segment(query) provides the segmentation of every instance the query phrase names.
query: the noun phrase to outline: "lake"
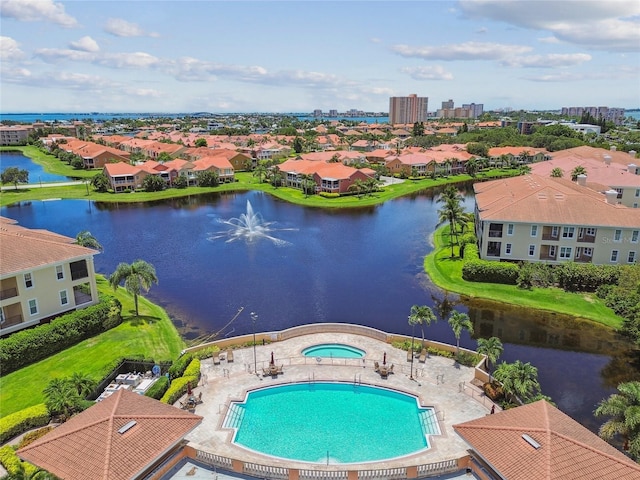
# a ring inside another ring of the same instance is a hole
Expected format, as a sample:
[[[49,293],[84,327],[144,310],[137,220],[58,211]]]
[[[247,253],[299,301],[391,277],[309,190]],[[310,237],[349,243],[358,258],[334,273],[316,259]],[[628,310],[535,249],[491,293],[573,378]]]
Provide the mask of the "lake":
[[[74,178],[46,172],[43,167],[33,161],[29,158],[25,156],[20,152],[16,151],[2,151],[0,154],[0,171],[4,171],[7,167],[16,167],[22,170],[27,170],[29,173],[28,183],[35,184],[42,182],[62,182],[72,180]]]
[[[275,199],[265,192],[210,194],[142,204],[103,203],[81,200],[25,202],[2,209],[0,214],[17,220],[24,227],[42,228],[73,237],[81,230],[88,230],[104,245],[104,253],[95,256],[96,271],[109,276],[119,263],[143,259],[155,266],[160,283],[153,286],[147,297],[164,307],[186,339],[216,332],[222,337],[252,332],[250,312],[258,313],[257,331],[270,331],[313,322],[344,322],[365,325],[389,332],[412,335],[407,320],[412,304],[429,305],[442,314],[444,293],[432,285],[423,268],[423,257],[431,251],[430,237],[437,222],[437,205],[432,191],[400,198],[375,207],[336,210],[304,208]],[[637,374],[630,366],[628,346],[611,332],[593,324],[558,315],[487,302],[469,302],[454,295],[445,296],[458,310],[470,313],[478,336],[498,335],[506,346],[502,361],[522,360],[537,366],[543,390],[564,411],[596,432],[599,422],[591,416],[597,402],[615,391],[617,383]],[[425,337],[454,344],[455,338],[445,319],[426,328]],[[461,346],[476,348],[476,340],[463,331]],[[472,194],[466,191],[466,209],[473,210]],[[228,328],[223,328],[241,308],[245,310]]]

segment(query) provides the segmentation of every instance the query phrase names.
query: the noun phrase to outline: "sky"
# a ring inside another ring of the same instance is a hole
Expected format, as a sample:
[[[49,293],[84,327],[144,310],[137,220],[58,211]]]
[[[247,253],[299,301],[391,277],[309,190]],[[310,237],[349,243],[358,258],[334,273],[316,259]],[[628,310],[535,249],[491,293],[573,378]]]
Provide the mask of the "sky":
[[[429,111],[435,111],[450,98],[457,107],[467,103],[484,104],[485,109],[557,110],[564,106],[640,107],[640,0],[594,0],[326,1],[107,1],[0,0],[0,113],[101,112],[191,113],[196,112],[304,112],[354,109],[370,112],[388,112],[389,97],[413,94],[429,98]]]

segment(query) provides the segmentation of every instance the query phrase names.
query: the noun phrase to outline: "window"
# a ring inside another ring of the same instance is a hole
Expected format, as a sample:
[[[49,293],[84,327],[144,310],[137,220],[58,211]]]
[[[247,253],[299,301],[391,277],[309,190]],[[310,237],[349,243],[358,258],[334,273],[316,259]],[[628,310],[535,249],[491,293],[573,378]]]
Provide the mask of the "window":
[[[559,233],[559,227],[555,226],[553,226],[551,235],[553,238],[557,238]]]
[[[573,238],[574,236],[575,231],[575,227],[563,227],[563,231],[562,236],[564,238]]]
[[[25,273],[24,276],[25,287],[28,289],[32,288],[33,286],[33,281],[32,274],[30,273]]]
[[[29,310],[31,315],[35,315],[38,313],[37,300],[35,299],[30,299],[28,302]]]
[[[635,197],[640,197],[640,189],[636,189],[635,192]]]
[[[622,198],[623,194],[623,189],[621,188],[614,188],[614,190],[618,192],[617,198],[619,199]]]
[[[67,291],[65,290],[63,290],[59,292],[60,298],[60,304],[63,305],[67,305],[68,303],[68,298]]]
[[[512,248],[512,244],[511,243],[507,243],[505,247],[505,254],[507,255],[511,255]]]
[[[86,260],[82,260],[70,263],[71,276],[72,280],[75,280],[88,277],[88,270]]]
[[[622,234],[622,230],[618,229],[616,229],[614,233],[614,241],[616,242],[620,242],[621,240]]]
[[[529,244],[529,256],[534,256],[535,252],[535,245],[531,244],[530,246]]]
[[[634,263],[636,258],[636,252],[634,251],[630,251],[628,255],[627,263]]]
[[[59,281],[60,280],[64,279],[64,270],[62,265],[57,265],[56,268],[56,277]]]
[[[514,225],[512,224],[508,224],[507,227],[507,235],[513,235],[514,231]]]
[[[556,256],[556,247],[555,245],[551,245],[550,247],[549,245],[549,256],[553,258],[557,257]]]
[[[531,237],[536,237],[537,235],[538,226],[536,225],[532,225],[531,228]]]
[[[583,255],[587,257],[592,257],[593,255],[593,248],[589,247],[585,247],[584,249],[583,247]]]
[[[638,230],[634,230],[633,232],[632,230],[631,241],[633,243],[637,243],[638,241],[639,233],[640,231]]]
[[[618,258],[618,250],[612,250],[610,260],[612,262],[617,262]]]
[[[560,247],[560,255],[559,255],[561,259],[567,259],[571,258],[572,248],[573,247]]]
[[[585,232],[587,236],[595,236],[596,234],[596,228],[592,227],[587,227],[589,228],[586,228]]]
[[[0,325],[5,323],[6,319],[5,316],[4,311],[1,307],[0,310]]]

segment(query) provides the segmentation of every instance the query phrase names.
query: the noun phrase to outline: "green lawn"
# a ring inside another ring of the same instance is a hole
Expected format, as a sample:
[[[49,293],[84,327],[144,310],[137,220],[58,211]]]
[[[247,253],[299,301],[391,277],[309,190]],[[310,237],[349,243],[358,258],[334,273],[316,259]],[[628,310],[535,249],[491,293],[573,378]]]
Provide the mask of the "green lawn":
[[[136,318],[132,296],[120,287],[116,295],[123,305],[124,322],[114,329],[87,340],[58,354],[0,378],[0,417],[45,401],[42,392],[52,378],[69,376],[75,372],[85,373],[98,381],[107,375],[115,360],[122,357],[141,356],[159,361],[175,359],[186,346],[165,311],[142,297],[139,297],[140,316]],[[98,276],[98,289],[113,296],[114,292],[104,277]]]
[[[458,248],[454,246],[454,257],[451,257],[451,250],[449,240],[449,226],[443,226],[434,233],[434,251],[425,257],[424,264],[425,270],[435,284],[441,288],[472,298],[482,298],[504,303],[561,313],[593,321],[615,329],[621,326],[622,319],[614,314],[612,310],[605,306],[603,301],[592,294],[566,292],[558,288],[534,288],[530,290],[524,290],[512,285],[507,285],[488,283],[468,282],[462,279],[463,260],[458,257]]]
[[[40,165],[49,173],[65,176],[81,178],[91,178],[100,172],[96,170],[79,170],[75,169],[66,163],[60,160],[55,156],[41,152],[36,146],[14,146],[6,147],[0,147],[0,151],[18,151],[22,152],[24,156],[29,157],[31,160]]]

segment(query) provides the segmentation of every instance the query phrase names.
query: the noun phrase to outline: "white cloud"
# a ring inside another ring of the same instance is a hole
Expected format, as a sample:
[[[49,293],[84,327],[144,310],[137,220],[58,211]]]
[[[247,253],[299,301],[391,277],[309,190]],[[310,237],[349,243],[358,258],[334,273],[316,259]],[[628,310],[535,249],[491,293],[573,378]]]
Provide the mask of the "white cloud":
[[[560,40],[602,50],[637,51],[640,43],[640,3],[636,0],[610,0],[604,1],[582,0],[561,1],[549,0],[460,0],[459,5],[464,14],[471,18],[492,19],[519,27],[550,32]]]
[[[539,43],[553,44],[557,44],[561,43],[559,39],[558,38],[553,36],[548,36],[550,37],[544,37],[538,38]]]
[[[134,52],[132,53],[122,53],[106,54],[101,56],[96,59],[95,63],[112,68],[138,68],[143,69],[158,66],[160,62],[159,58],[144,52]]]
[[[18,60],[24,57],[24,54],[21,50],[17,41],[12,38],[4,36],[0,36],[0,59],[4,61]]]
[[[96,52],[100,50],[100,48],[95,40],[89,36],[85,36],[76,41],[72,42],[71,41],[69,45],[71,49],[88,52]]]
[[[412,67],[405,67],[399,70],[402,72],[409,74],[414,80],[453,80],[453,74],[447,71],[441,66],[434,66]]]
[[[60,3],[55,3],[51,0],[3,0],[0,3],[0,16],[7,18],[13,18],[19,21],[40,21],[51,22],[66,28],[76,27],[78,23],[76,19],[66,13],[64,6]]]
[[[147,32],[138,25],[123,19],[115,18],[108,19],[104,28],[104,31],[118,37],[140,37],[145,36],[156,37],[160,36],[157,33]]]
[[[500,63],[505,66],[514,67],[539,68],[547,68],[566,67],[579,65],[592,59],[591,55],[587,54],[577,53],[575,54],[552,54],[542,55],[516,56],[504,59]]]
[[[95,52],[90,52],[68,49],[45,48],[36,50],[34,55],[39,58],[48,63],[55,63],[66,60],[71,61],[88,62],[93,61],[96,57]]]
[[[474,42],[465,42],[465,43],[436,46],[422,46],[414,47],[406,45],[396,45],[392,46],[392,51],[402,56],[420,58],[427,60],[442,60],[446,61],[465,60],[498,60],[509,56],[523,54],[532,50],[532,48],[527,46],[492,43]]]

